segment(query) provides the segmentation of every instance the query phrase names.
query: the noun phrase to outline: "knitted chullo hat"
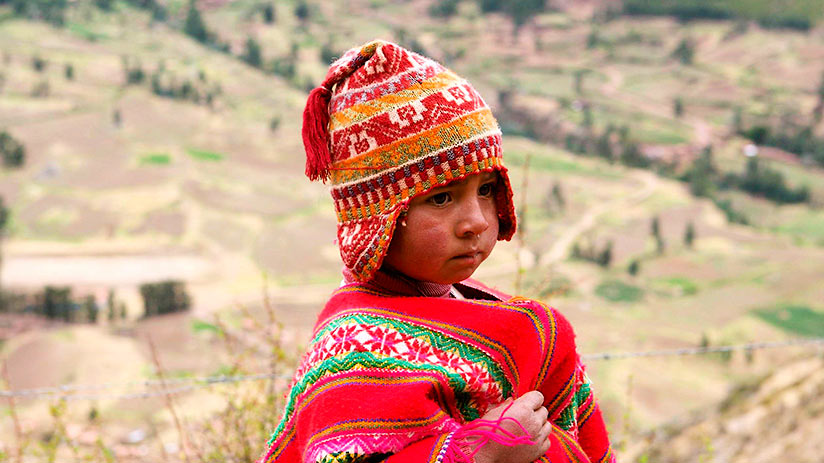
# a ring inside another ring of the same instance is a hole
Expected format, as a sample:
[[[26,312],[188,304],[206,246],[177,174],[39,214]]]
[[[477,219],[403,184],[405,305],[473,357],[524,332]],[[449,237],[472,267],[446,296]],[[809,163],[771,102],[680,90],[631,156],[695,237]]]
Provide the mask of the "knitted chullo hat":
[[[497,171],[503,184],[497,191],[496,203],[499,222],[499,240],[509,240],[514,233],[516,224],[510,182],[502,160],[501,131],[488,106],[468,82],[434,61],[389,42],[374,41],[348,51],[332,64],[322,85],[311,92],[303,116],[303,138],[307,156],[306,175],[313,180],[331,180],[331,191],[338,217],[337,238],[344,265],[361,281],[368,281],[380,266],[389,246],[398,216],[407,209],[411,199],[452,181],[485,171]]]

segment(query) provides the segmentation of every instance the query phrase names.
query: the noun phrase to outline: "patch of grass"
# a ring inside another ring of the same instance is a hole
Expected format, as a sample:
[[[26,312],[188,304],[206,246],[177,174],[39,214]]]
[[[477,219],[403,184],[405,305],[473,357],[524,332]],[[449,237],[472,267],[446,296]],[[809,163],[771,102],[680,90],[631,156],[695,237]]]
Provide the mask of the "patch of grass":
[[[802,237],[820,246],[824,246],[824,215],[815,210],[808,213],[800,214],[793,220],[789,220],[774,227],[773,230],[780,233],[788,234],[795,237]]]
[[[73,223],[79,218],[79,212],[75,209],[71,208],[53,207],[40,214],[36,222],[37,228],[50,231],[56,231]]]
[[[217,325],[198,319],[193,319],[191,323],[191,328],[192,332],[197,333],[201,333],[220,334],[221,330]]]
[[[641,124],[637,128],[636,137],[643,143],[666,145],[673,145],[685,143],[689,141],[688,136],[681,131],[671,130],[665,127],[652,126],[648,124]]]
[[[697,284],[693,281],[685,277],[676,276],[667,278],[655,280],[652,284],[656,291],[664,295],[669,296],[676,297],[693,295],[697,293],[699,289]]]
[[[600,283],[595,289],[595,293],[601,297],[612,302],[636,302],[642,299],[644,293],[642,289],[636,286],[630,285],[618,280],[607,280]]]
[[[153,153],[142,156],[139,160],[139,165],[166,165],[170,164],[171,158],[169,154],[163,153]]]
[[[824,312],[815,310],[807,306],[790,304],[784,304],[776,307],[756,310],[753,313],[756,317],[772,325],[790,333],[802,336],[813,337],[820,337],[824,336]]]
[[[204,161],[215,162],[223,160],[225,156],[223,154],[209,151],[192,148],[187,148],[186,151],[188,155],[195,159],[200,161]]]
[[[88,41],[93,42],[106,39],[109,37],[107,35],[102,33],[96,32],[91,30],[87,27],[78,23],[69,23],[67,27],[68,31],[75,35]]]
[[[689,141],[691,131],[689,127],[680,121],[648,114],[629,107],[614,104],[610,102],[602,102],[593,109],[593,117],[595,121],[595,125],[603,130],[610,124],[616,127],[629,125],[631,138],[646,144],[657,144],[668,145],[685,143]]]
[[[558,157],[550,156],[540,153],[534,153],[530,158],[530,169],[568,174],[577,174],[595,176],[600,178],[617,179],[622,178],[621,174],[612,171],[608,169],[593,168],[577,162]],[[506,152],[507,165],[514,167],[522,167],[525,163],[526,153],[514,150],[510,150]]]

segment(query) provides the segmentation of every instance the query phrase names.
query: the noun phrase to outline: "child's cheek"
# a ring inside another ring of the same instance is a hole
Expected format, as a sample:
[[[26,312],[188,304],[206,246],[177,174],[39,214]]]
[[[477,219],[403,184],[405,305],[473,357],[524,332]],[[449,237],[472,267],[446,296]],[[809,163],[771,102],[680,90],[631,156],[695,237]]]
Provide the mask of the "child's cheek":
[[[417,237],[417,247],[419,251],[432,257],[438,256],[447,252],[449,236],[445,231],[442,223],[432,222],[425,225]]]

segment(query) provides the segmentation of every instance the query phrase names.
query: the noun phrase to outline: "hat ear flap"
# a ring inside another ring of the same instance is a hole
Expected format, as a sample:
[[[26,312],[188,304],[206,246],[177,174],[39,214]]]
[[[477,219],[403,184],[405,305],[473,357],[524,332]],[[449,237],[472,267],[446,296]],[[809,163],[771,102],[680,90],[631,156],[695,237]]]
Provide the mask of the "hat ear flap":
[[[312,181],[320,179],[326,181],[329,177],[329,168],[332,162],[332,158],[329,146],[329,134],[328,129],[330,118],[328,105],[331,99],[331,91],[324,86],[320,86],[310,92],[303,115],[302,137],[307,158],[306,163],[305,173]]]

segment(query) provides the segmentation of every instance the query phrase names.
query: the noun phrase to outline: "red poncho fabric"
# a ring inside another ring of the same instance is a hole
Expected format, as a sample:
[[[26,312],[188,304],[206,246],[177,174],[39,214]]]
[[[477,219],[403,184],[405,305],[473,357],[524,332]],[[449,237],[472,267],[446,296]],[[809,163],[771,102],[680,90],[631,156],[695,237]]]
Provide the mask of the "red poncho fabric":
[[[319,316],[310,345],[295,374],[283,415],[260,462],[311,463],[390,462],[439,463],[454,460],[456,445],[465,453],[465,443],[460,443],[460,428],[507,399],[536,389],[543,394],[553,427],[550,450],[538,462],[615,462],[601,414],[576,351],[572,326],[559,312],[534,300],[511,298],[470,281],[458,286],[462,293],[496,300],[389,296],[365,285],[351,284],[337,289]]]

